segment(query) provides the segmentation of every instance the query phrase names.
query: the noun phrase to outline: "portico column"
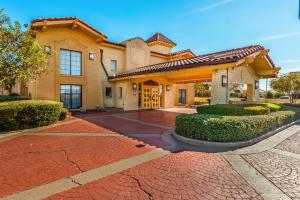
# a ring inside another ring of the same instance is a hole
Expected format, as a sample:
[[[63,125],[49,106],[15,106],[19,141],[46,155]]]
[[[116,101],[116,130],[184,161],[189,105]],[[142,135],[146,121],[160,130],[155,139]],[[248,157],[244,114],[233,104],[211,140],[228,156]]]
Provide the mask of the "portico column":
[[[227,69],[222,69],[224,70],[213,70],[212,75],[212,79],[211,98],[211,103],[212,105],[219,104],[228,104],[229,102],[229,96],[228,77],[228,73]],[[222,78],[225,82],[225,78],[227,80],[227,84],[222,83]]]

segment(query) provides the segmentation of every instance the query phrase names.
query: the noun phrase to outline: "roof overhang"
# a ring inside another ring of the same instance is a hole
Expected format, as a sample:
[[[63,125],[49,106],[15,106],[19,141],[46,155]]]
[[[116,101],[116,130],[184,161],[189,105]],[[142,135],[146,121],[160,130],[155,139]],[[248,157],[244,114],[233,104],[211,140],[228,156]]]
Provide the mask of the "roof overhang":
[[[101,42],[107,39],[107,36],[98,31],[78,18],[48,18],[44,19],[37,19],[32,21],[30,27],[31,29],[36,30],[45,31],[50,27],[61,27],[66,26],[71,28],[72,29],[77,29],[89,35],[94,38],[95,38],[96,42]]]

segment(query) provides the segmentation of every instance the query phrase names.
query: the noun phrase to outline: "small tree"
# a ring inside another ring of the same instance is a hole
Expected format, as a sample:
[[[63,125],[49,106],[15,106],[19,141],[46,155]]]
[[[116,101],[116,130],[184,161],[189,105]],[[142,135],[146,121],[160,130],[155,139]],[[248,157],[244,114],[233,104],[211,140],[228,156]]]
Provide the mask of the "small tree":
[[[15,85],[17,81],[22,81],[26,82],[30,80],[34,80],[42,73],[46,72],[47,68],[46,61],[47,63],[47,55],[44,51],[44,49],[40,46],[35,38],[34,32],[30,29],[23,31],[21,26],[19,22],[15,22],[12,24],[9,19],[4,13],[4,9],[0,9],[0,87],[5,89],[11,94],[13,86]]]
[[[195,86],[195,96],[200,97],[210,97],[210,94],[209,85],[205,83],[196,83]]]
[[[288,95],[290,98],[290,103],[295,103],[295,99],[296,97],[300,92],[300,74],[292,73],[288,73],[290,74],[286,74],[276,79],[273,79],[271,82],[271,87],[276,91],[280,93]]]

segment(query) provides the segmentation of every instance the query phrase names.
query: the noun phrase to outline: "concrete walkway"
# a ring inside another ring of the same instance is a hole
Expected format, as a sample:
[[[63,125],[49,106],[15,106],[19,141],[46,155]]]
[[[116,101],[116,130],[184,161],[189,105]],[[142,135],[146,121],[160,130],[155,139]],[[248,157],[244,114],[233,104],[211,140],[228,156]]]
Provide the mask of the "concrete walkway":
[[[300,199],[300,125],[295,125],[253,146],[241,149],[216,153],[202,153],[200,148],[177,143],[167,133],[174,127],[175,119],[178,113],[159,111],[144,111],[140,112],[128,112],[108,114],[89,114],[47,127],[28,130],[7,135],[0,135],[0,199],[149,199]],[[193,148],[197,151],[186,150]],[[176,152],[171,153],[168,148]],[[158,147],[162,146],[165,150]]]

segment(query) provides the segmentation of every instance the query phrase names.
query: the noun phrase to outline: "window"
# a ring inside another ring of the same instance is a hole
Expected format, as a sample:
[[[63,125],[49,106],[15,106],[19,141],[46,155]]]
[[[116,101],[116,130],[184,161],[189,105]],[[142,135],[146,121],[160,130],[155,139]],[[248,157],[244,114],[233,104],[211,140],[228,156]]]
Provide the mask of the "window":
[[[118,98],[122,98],[122,87],[119,87],[118,89],[119,93],[118,94]]]
[[[184,89],[179,89],[179,96],[178,103],[181,104],[186,104],[186,90]]]
[[[111,60],[111,69],[112,71],[116,71],[117,69],[117,60]]]
[[[110,87],[106,87],[106,98],[112,98],[112,88]]]
[[[60,85],[60,101],[63,102],[64,106],[65,107],[69,109],[79,109],[81,106],[82,89],[81,85]]]
[[[69,75],[80,76],[81,74],[81,52],[74,51],[62,49],[60,51],[60,70],[62,75]]]

